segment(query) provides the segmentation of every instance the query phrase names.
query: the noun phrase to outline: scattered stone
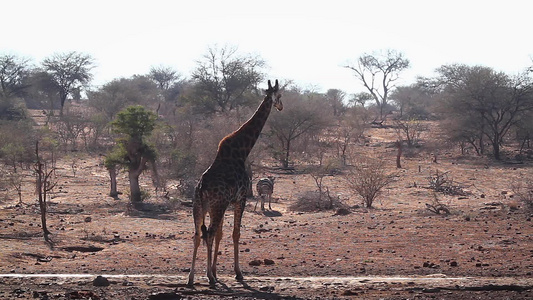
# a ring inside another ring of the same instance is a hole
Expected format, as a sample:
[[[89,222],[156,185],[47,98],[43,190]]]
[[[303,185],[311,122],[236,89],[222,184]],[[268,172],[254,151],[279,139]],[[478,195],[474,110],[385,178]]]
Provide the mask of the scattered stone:
[[[262,286],[264,287],[260,287],[259,290],[264,292],[268,292],[270,293],[274,291],[276,289],[272,286]]]
[[[273,260],[269,259],[264,259],[264,264],[267,265],[274,265],[275,263]]]
[[[249,262],[250,267],[251,266],[258,266],[262,264],[264,262],[260,261],[262,260],[256,259]]]
[[[457,267],[458,265],[459,264],[455,261],[451,261],[450,264],[451,267]]]
[[[92,217],[91,216],[87,216],[84,220],[87,224],[88,223],[92,221]]]
[[[337,209],[337,210],[334,215],[337,216],[343,216],[351,214],[351,211],[349,209],[345,208],[341,208]]]
[[[258,233],[259,234],[271,231],[271,229],[262,228],[262,226],[262,225],[260,226],[261,228],[255,229],[254,228],[254,232]]]
[[[421,292],[426,293],[438,293],[442,290],[439,288],[425,288],[421,290],[423,291]]]
[[[108,279],[100,275],[98,275],[93,281],[93,286],[102,287],[106,287],[110,285],[110,283]]]
[[[44,299],[49,299],[48,292],[44,291],[33,291],[32,295],[34,299],[35,298]]]
[[[436,264],[429,262],[424,262],[423,265],[423,267],[427,268],[431,268],[435,269],[440,268],[440,266]]]
[[[344,296],[357,296],[358,294],[357,292],[350,290],[346,290],[341,294]]]
[[[173,292],[165,292],[163,293],[159,293],[150,295],[148,299],[151,300],[177,300],[182,299],[182,296]]]
[[[73,291],[66,294],[66,299],[90,299],[97,300],[101,299],[100,297],[93,292],[91,291]]]
[[[122,282],[122,286],[133,286],[134,284],[135,283],[126,280]]]

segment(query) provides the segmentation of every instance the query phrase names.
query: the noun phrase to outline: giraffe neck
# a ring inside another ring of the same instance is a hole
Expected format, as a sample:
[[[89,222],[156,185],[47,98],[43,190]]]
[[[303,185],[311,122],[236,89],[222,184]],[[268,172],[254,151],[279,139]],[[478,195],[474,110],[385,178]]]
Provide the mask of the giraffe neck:
[[[240,160],[245,161],[255,144],[262,130],[271,111],[273,101],[270,96],[265,96],[262,102],[257,109],[252,117],[242,125],[239,129],[225,137],[219,144],[219,150],[218,148],[217,158],[222,159],[230,158],[236,160]]]

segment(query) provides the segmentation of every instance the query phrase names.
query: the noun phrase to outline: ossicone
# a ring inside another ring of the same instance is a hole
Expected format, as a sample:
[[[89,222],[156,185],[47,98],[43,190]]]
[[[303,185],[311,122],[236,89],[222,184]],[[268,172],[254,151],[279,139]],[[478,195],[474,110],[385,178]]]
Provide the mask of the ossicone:
[[[268,80],[268,88],[267,92],[274,92],[279,90],[279,84],[277,78],[275,81],[275,85],[276,86],[272,87],[271,82],[271,80]]]

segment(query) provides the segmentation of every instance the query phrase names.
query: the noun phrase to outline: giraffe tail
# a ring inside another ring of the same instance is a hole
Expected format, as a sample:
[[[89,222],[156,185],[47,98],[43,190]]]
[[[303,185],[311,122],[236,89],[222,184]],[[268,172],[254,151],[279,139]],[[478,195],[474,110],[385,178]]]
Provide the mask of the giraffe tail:
[[[205,244],[207,242],[207,238],[208,232],[207,227],[203,224],[201,227],[202,235],[201,237]]]

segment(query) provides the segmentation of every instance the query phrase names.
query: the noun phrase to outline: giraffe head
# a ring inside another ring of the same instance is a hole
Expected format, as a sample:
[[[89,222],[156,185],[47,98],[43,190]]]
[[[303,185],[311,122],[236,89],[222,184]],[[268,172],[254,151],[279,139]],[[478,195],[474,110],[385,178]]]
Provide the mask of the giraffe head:
[[[278,80],[276,79],[274,87],[272,87],[271,82],[272,81],[268,80],[268,88],[266,91],[267,97],[269,97],[273,100],[273,104],[275,108],[280,112],[283,108],[283,104],[281,100],[281,92],[279,91],[279,87]]]

